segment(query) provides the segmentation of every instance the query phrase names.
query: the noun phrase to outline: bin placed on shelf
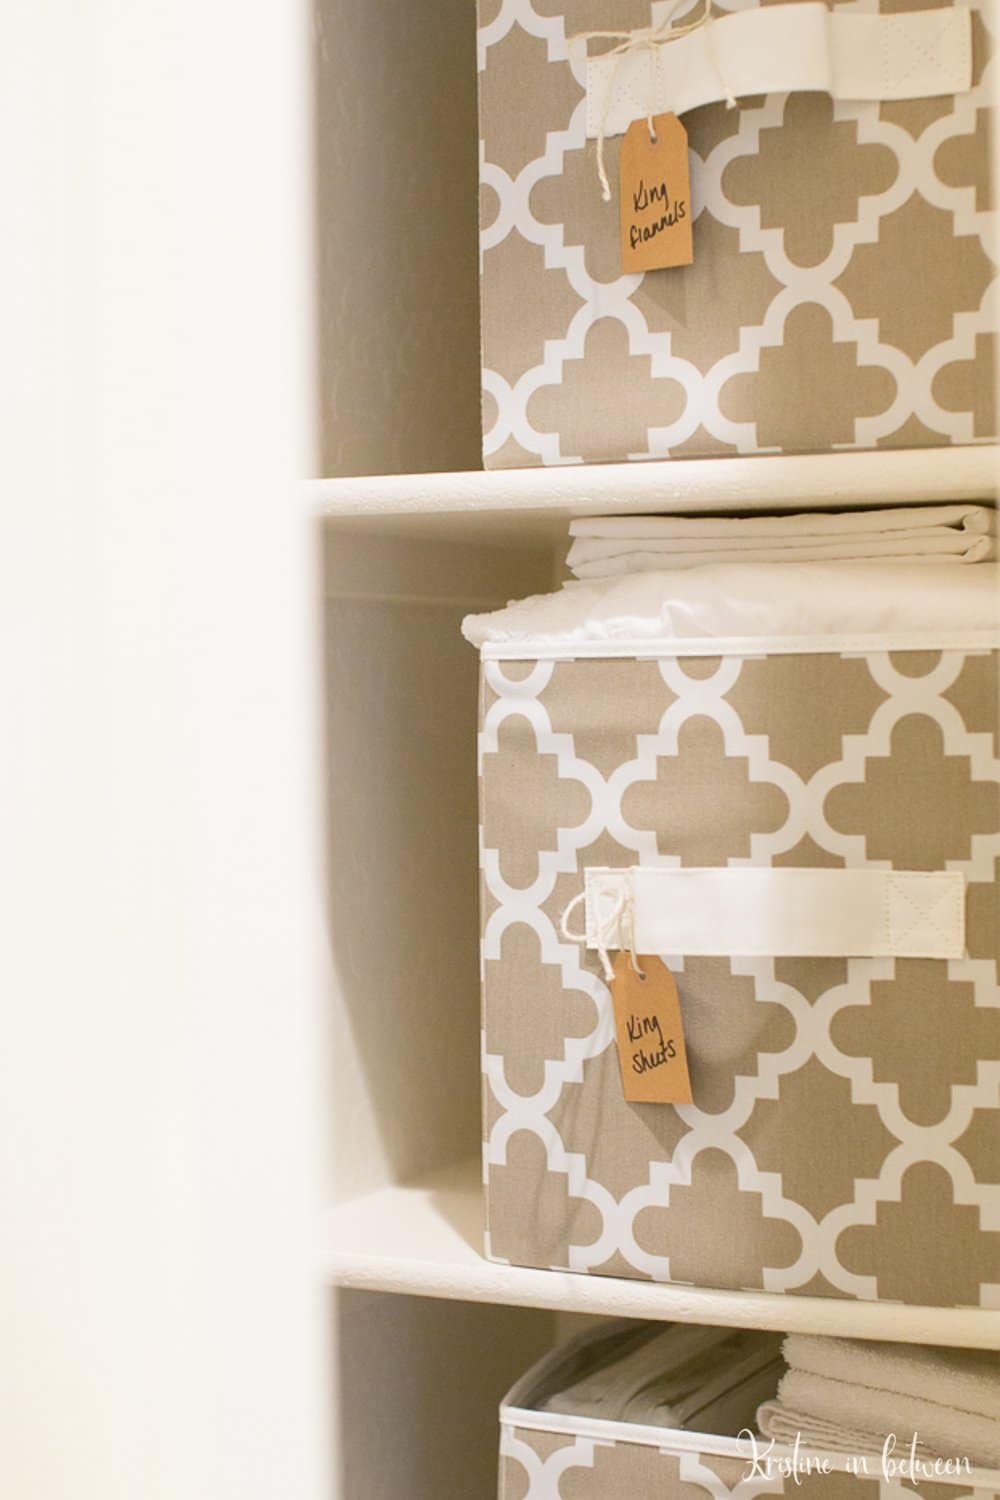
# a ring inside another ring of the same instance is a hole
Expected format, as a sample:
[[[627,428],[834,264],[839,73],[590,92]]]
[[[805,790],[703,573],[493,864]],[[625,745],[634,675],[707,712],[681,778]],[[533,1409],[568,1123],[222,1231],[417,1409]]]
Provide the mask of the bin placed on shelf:
[[[480,747],[485,1194],[488,1256],[510,1264],[712,1287],[944,1306],[995,1306],[1000,1282],[998,890],[1000,847],[996,565],[805,564],[708,567],[581,584],[464,623],[482,655]],[[655,979],[647,1009],[640,971]]]
[[[742,0],[665,4],[660,0],[479,0],[480,137],[484,464],[498,468],[594,461],[931,446],[991,440],[997,431],[993,372],[995,247],[991,237],[989,141],[994,7],[988,0],[808,5]],[[688,184],[654,165],[619,196],[620,151],[630,123],[643,147],[662,112],[675,112],[688,133]],[[635,271],[622,269],[623,215],[632,203],[652,239],[691,234],[692,263]]]
[[[776,1355],[781,1336],[676,1325],[640,1324],[616,1320],[588,1330],[541,1360],[513,1387],[501,1407],[499,1500],[717,1500],[726,1496],[805,1494],[813,1500],[879,1500],[879,1496],[917,1494],[938,1500],[997,1490],[998,1472],[980,1467],[961,1451],[931,1451],[906,1430],[908,1407],[905,1395],[898,1400],[899,1425],[854,1448],[810,1447],[806,1441],[774,1442],[757,1428],[757,1408],[774,1397],[785,1368]],[[998,1378],[994,1368],[988,1396],[995,1404]]]

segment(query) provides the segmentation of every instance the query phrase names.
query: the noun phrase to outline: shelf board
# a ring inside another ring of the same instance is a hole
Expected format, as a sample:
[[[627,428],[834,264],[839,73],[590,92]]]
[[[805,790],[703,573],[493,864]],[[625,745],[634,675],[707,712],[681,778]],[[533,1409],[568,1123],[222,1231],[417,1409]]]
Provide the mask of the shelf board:
[[[1000,470],[1000,446],[984,445],[811,455],[683,460],[312,480],[305,487],[308,511],[347,528],[440,536],[475,537],[484,540],[536,542],[565,535],[565,521],[573,515],[643,512],[732,512],[817,506],[836,507],[993,499]]]
[[[480,1161],[475,1159],[440,1171],[410,1185],[388,1187],[330,1210],[322,1225],[320,1251],[323,1273],[336,1285],[346,1288],[598,1314],[970,1347],[1000,1349],[1000,1310],[952,1309],[749,1292],[717,1291],[558,1271],[537,1270],[491,1263],[482,1257],[482,1190]]]

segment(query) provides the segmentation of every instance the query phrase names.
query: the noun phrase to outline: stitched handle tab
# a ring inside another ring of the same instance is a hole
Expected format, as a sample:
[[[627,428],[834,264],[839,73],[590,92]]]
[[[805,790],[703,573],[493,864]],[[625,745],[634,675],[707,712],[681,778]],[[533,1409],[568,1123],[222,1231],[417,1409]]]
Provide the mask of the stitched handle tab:
[[[608,912],[620,913],[628,904],[631,939],[638,952],[672,955],[961,958],[965,951],[965,875],[951,871],[922,872],[873,869],[783,868],[635,868],[629,869],[588,868],[585,872],[586,939],[588,947],[616,948],[620,922],[609,923]]]

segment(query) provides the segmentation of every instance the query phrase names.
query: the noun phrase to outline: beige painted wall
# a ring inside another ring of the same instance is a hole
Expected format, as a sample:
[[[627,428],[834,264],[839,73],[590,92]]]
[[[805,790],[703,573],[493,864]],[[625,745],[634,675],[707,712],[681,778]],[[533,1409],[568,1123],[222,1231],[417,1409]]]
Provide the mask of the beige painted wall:
[[[328,475],[480,468],[475,7],[473,0],[434,0],[430,5],[390,0],[317,0],[316,28],[320,430],[322,471]]]

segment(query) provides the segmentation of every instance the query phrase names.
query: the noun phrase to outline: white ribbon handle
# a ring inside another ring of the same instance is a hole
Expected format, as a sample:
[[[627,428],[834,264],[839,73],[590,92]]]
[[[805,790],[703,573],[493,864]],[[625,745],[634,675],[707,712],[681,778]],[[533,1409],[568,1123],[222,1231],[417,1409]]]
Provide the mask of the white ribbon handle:
[[[959,871],[900,871],[874,867],[852,869],[730,866],[705,868],[679,867],[587,868],[584,873],[587,946],[599,951],[606,969],[608,947],[655,954],[695,956],[902,957],[957,959],[965,954],[965,876]]]

